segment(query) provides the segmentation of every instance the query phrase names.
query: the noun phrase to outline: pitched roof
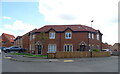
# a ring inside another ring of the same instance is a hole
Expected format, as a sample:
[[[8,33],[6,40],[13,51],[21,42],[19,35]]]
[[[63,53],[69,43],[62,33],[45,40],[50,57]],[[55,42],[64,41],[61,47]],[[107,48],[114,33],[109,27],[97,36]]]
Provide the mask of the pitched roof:
[[[18,39],[22,38],[22,36],[18,36],[13,40],[16,41]]]
[[[83,25],[77,24],[79,25],[47,25],[43,27],[42,27],[35,31],[36,32],[46,32],[50,30],[50,29],[54,29],[55,31],[60,32],[64,31],[69,28],[70,29],[73,31],[87,31],[94,32],[98,32],[100,30],[96,30],[90,27]]]
[[[1,35],[4,35],[10,42],[14,42],[15,37],[14,36],[9,34],[4,33]],[[2,41],[5,41],[7,40],[4,40],[2,37]]]
[[[116,43],[112,46],[116,45],[120,45],[120,43]]]

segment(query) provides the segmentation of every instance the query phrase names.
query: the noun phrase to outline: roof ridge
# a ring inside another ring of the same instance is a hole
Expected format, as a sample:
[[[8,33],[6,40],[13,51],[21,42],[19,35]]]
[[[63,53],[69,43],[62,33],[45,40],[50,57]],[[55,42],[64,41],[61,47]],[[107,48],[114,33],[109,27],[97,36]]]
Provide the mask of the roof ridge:
[[[15,36],[10,34],[4,33],[2,34],[10,36],[16,37]]]
[[[69,24],[67,25],[44,25],[47,26],[83,26],[80,24]]]

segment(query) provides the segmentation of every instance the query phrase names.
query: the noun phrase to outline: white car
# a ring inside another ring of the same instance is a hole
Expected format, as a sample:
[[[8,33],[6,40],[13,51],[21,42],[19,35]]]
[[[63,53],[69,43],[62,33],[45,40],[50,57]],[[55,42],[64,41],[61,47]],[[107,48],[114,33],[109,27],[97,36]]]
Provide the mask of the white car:
[[[109,49],[102,49],[102,51],[109,52],[110,52],[111,55],[112,53],[113,52]]]

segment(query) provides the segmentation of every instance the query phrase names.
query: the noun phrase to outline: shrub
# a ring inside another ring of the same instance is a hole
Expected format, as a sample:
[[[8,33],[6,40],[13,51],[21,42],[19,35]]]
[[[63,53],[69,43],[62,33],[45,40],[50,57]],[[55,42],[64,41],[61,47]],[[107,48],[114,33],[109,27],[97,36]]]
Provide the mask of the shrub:
[[[100,49],[93,49],[92,51],[96,52],[100,52]]]

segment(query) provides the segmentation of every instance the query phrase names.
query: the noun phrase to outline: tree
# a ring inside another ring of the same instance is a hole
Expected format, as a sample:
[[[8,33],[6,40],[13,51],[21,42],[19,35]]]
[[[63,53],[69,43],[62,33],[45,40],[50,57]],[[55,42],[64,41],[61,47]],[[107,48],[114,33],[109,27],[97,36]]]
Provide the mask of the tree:
[[[41,32],[40,35],[40,39],[43,44],[44,42],[45,44],[46,40],[48,40],[48,38],[45,34],[45,32]]]

